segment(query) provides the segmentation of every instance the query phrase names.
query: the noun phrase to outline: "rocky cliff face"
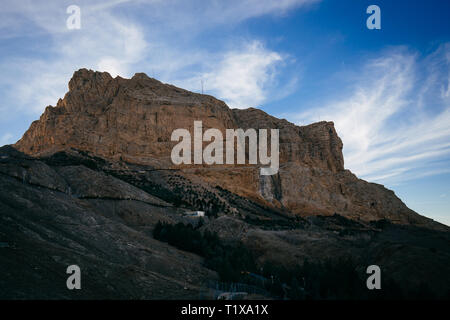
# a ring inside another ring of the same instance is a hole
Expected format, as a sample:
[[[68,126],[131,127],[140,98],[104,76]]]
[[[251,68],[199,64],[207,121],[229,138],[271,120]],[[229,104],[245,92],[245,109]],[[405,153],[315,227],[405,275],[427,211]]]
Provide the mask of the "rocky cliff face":
[[[297,126],[287,121],[275,118],[258,109],[232,110],[225,103],[210,96],[193,93],[170,85],[164,84],[143,74],[137,74],[130,79],[112,78],[109,74],[82,69],[74,73],[69,83],[69,90],[63,99],[59,100],[56,107],[48,106],[39,120],[35,121],[14,147],[28,155],[46,157],[60,151],[74,149],[85,151],[108,160],[143,165],[153,169],[175,169],[185,179],[214,187],[218,186],[235,194],[288,215],[332,215],[336,213],[354,219],[366,221],[386,219],[403,224],[412,224],[436,227],[434,223],[409,209],[393,193],[382,186],[361,180],[345,169],[342,151],[342,143],[335,130],[332,122],[320,122],[305,126]],[[260,176],[257,165],[221,166],[174,166],[170,159],[171,150],[176,143],[170,140],[173,129],[184,128],[193,131],[194,120],[203,122],[203,129],[216,128],[224,132],[229,128],[280,129],[280,170],[276,176]]]

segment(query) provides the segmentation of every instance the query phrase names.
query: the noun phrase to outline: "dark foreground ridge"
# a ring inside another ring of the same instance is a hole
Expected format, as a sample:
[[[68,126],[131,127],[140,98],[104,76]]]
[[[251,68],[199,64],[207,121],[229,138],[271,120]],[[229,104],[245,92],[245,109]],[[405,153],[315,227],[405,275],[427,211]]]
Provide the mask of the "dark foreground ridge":
[[[192,185],[172,171],[150,170],[124,163],[114,163],[73,150],[69,153],[59,153],[44,159],[33,159],[8,146],[0,149],[0,281],[1,299],[213,299],[225,292],[247,290],[248,298],[334,299],[389,298],[448,298],[448,278],[450,233],[412,226],[393,224],[386,220],[368,223],[354,221],[338,215],[301,218],[288,217],[219,188],[191,190]],[[383,290],[370,293],[365,286],[365,268],[371,264],[377,264],[383,267]],[[69,291],[66,287],[66,267],[73,264],[80,266],[83,275],[82,290]],[[201,221],[183,214],[204,205],[208,215]],[[222,213],[227,206],[240,207],[241,216]]]

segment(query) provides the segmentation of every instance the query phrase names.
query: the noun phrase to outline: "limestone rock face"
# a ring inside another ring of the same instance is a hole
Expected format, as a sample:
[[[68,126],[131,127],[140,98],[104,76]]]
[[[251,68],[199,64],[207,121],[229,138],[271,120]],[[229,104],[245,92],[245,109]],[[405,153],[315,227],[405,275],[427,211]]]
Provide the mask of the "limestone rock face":
[[[343,144],[336,132],[333,122],[320,122],[305,126],[297,126],[285,120],[275,118],[258,109],[232,110],[223,102],[211,96],[194,93],[160,82],[141,73],[134,75],[131,79],[113,78],[107,73],[82,69],[75,72],[69,83],[69,89],[64,98],[59,100],[56,107],[49,106],[38,121],[33,122],[29,129],[13,147],[31,156],[43,157],[71,148],[88,152],[111,161],[119,161],[147,166],[154,169],[179,169],[179,174],[189,179],[201,179],[203,183],[221,187],[237,195],[247,198],[291,215],[332,215],[336,213],[354,219],[369,221],[385,218],[397,223],[433,226],[433,222],[408,209],[394,193],[379,185],[362,181],[345,169],[342,151]],[[170,159],[172,149],[177,142],[170,141],[173,130],[180,128],[188,129],[193,134],[194,121],[202,121],[203,129],[216,128],[222,131],[225,138],[225,129],[266,129],[277,128],[280,134],[280,171],[274,176],[259,176],[259,165],[205,165],[175,166]]]

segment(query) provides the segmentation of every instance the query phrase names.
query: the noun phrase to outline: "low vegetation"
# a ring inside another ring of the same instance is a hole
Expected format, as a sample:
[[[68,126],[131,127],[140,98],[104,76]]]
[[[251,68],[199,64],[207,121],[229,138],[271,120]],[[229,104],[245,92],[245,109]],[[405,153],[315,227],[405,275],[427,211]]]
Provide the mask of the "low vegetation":
[[[153,232],[154,238],[158,240],[166,242],[182,250],[195,253],[205,258],[205,263],[208,268],[217,271],[222,281],[232,282],[239,281],[241,277],[241,271],[245,270],[252,271],[256,270],[254,259],[250,251],[241,244],[234,246],[224,244],[219,238],[216,233],[212,233],[208,231],[201,232],[195,228],[190,224],[186,225],[182,223],[174,224],[170,224],[162,222],[158,222]]]
[[[225,244],[216,234],[206,230],[202,232],[198,229],[202,224],[201,222],[195,229],[192,225],[180,223],[174,224],[158,222],[153,233],[155,239],[166,242],[182,250],[195,253],[205,258],[205,266],[218,272],[222,282],[237,282],[259,287],[270,293],[274,298],[301,299],[349,299],[353,300],[364,299],[374,299],[431,298],[432,294],[426,285],[422,284],[417,288],[411,288],[406,296],[398,284],[390,278],[383,281],[383,290],[377,290],[369,291],[366,287],[366,275],[363,269],[351,259],[337,259],[314,263],[306,261],[295,269],[288,269],[277,263],[268,262],[258,266],[256,256],[241,243],[231,244]]]

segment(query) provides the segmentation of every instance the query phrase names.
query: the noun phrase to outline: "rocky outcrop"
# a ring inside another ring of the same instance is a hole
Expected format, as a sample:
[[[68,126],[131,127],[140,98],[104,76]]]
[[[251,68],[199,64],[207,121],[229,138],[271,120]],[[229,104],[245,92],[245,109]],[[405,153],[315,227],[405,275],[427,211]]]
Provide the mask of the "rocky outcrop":
[[[258,109],[232,110],[223,102],[211,96],[194,93],[160,82],[141,73],[134,75],[131,79],[113,78],[107,73],[82,69],[74,73],[69,83],[69,90],[63,99],[59,100],[55,107],[49,106],[38,121],[33,122],[29,129],[13,147],[31,156],[44,157],[72,148],[85,151],[108,160],[143,165],[153,169],[177,169],[180,175],[188,179],[197,179],[213,187],[218,186],[233,193],[289,215],[293,214],[302,216],[339,214],[354,219],[366,221],[384,219],[403,224],[414,224],[433,227],[438,225],[407,208],[392,192],[379,185],[362,181],[345,169],[341,141],[336,132],[332,122],[320,122],[305,126],[297,126],[287,121],[275,118]],[[216,128],[223,132],[229,128],[280,129],[280,170],[276,176],[261,178],[257,165],[221,166],[194,165],[180,167],[174,166],[170,159],[171,151],[175,143],[170,140],[173,129],[184,128],[192,132],[194,121],[203,122],[203,129]]]
[[[197,94],[165,84],[138,73],[131,79],[113,78],[107,73],[94,72],[83,69],[76,72],[69,83],[69,91],[64,98],[59,100],[56,107],[48,106],[39,120],[34,122],[15,147],[28,154],[37,156],[71,148],[90,151],[97,155],[114,159],[122,158],[133,162],[168,167],[172,165],[169,158],[174,143],[169,140],[174,129],[181,128],[192,129],[194,121],[202,120],[203,128],[216,128],[224,132],[228,128],[280,128],[280,162],[298,162],[331,170],[335,172],[343,170],[342,143],[337,135],[332,122],[323,122],[304,127],[298,127],[285,120],[279,120],[257,109],[231,110],[221,101],[210,96]]]

